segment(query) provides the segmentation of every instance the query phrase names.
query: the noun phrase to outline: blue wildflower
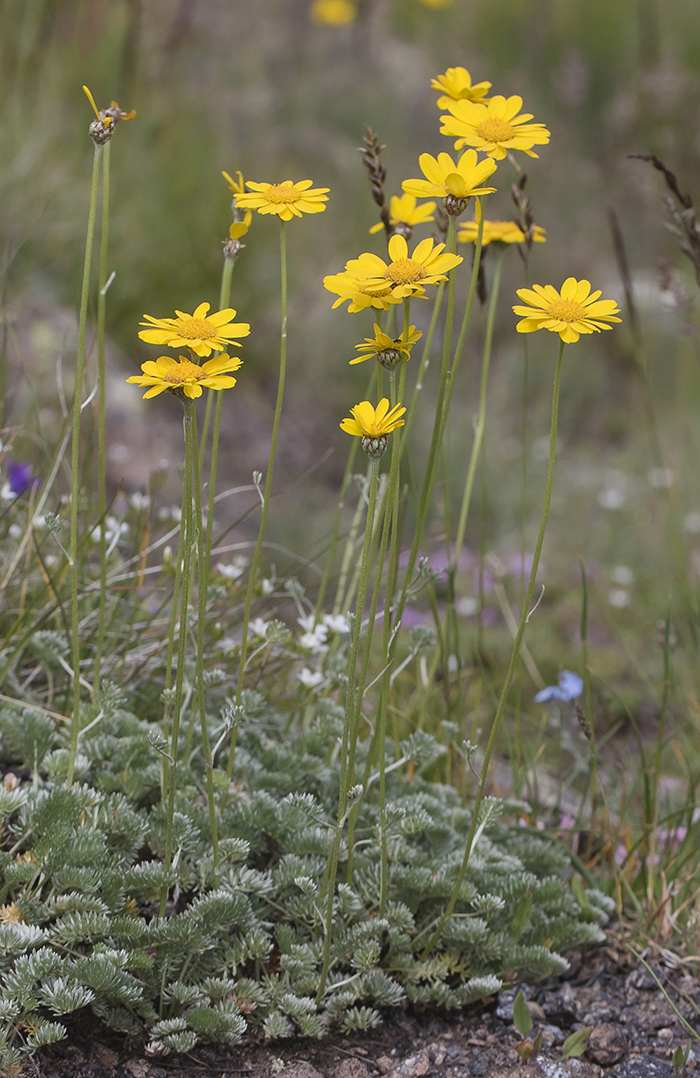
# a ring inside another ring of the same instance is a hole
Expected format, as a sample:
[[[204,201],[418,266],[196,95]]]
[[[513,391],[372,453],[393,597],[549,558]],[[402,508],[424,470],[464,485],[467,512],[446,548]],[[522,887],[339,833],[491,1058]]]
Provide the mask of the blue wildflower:
[[[574,700],[582,694],[584,689],[584,682],[578,675],[570,671],[562,670],[558,677],[558,686],[548,686],[541,690],[535,695],[534,700],[539,703],[554,699],[565,701]]]
[[[31,463],[11,460],[7,464],[7,478],[10,491],[18,498],[28,490],[30,490],[40,485],[42,481],[40,477],[34,475]]]

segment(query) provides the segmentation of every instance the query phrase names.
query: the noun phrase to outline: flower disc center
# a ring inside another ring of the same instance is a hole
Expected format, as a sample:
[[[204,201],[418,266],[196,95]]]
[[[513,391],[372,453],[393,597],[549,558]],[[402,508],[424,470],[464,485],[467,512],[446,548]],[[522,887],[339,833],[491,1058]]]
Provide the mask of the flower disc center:
[[[506,141],[512,138],[515,133],[514,128],[506,121],[497,117],[489,117],[481,123],[477,129],[477,134],[482,138],[488,141],[496,143]]]
[[[205,373],[203,368],[185,359],[181,359],[177,365],[169,370],[166,374],[162,375],[163,381],[178,385],[193,381],[198,381]]]
[[[217,329],[205,320],[193,319],[181,321],[176,330],[182,338],[193,339],[203,340],[217,336]]]
[[[299,200],[302,196],[291,183],[286,183],[277,185],[270,185],[265,193],[265,197],[269,202],[281,204],[293,203]]]
[[[385,277],[397,284],[406,284],[423,279],[426,275],[425,267],[419,262],[413,259],[407,258],[403,258],[393,262],[386,268]]]
[[[586,318],[586,313],[585,308],[579,303],[570,299],[558,299],[549,305],[546,309],[547,314],[552,318],[571,323]]]

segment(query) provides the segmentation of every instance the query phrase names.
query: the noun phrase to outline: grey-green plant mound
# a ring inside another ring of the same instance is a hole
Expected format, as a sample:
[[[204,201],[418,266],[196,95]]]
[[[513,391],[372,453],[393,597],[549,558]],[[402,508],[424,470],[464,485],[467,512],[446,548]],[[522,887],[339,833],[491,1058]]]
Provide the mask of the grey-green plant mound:
[[[505,978],[538,979],[567,968],[564,951],[598,942],[612,903],[597,891],[568,887],[569,861],[561,847],[513,824],[521,805],[487,798],[482,805],[477,844],[455,910],[430,954],[423,952],[452,893],[472,812],[452,787],[425,780],[420,772],[441,750],[429,735],[414,735],[387,764],[389,888],[384,915],[380,916],[380,820],[376,777],[367,759],[369,743],[359,746],[358,773],[366,772],[364,787],[353,790],[352,868],[345,838],[335,898],[330,974],[320,995],[324,942],[324,874],[337,820],[338,772],[336,758],[343,717],[335,703],[321,701],[303,733],[292,740],[284,732],[284,718],[269,711],[261,696],[244,693],[244,713],[232,784],[218,768],[214,780],[219,798],[219,872],[215,872],[199,737],[192,729],[188,764],[180,770],[176,798],[174,857],[169,874],[164,870],[165,814],[159,793],[164,749],[150,724],[133,714],[109,686],[80,738],[77,783],[65,785],[67,733],[41,712],[6,708],[0,712],[5,781],[0,790],[0,873],[0,1067],[9,1069],[40,1047],[66,1037],[69,1020],[88,1007],[111,1029],[144,1036],[149,1053],[189,1050],[199,1043],[237,1044],[248,1030],[262,1030],[267,1037],[322,1036],[332,1026],[355,1031],[378,1025],[382,1009],[408,1001],[427,1006],[458,1007],[494,994]],[[164,918],[158,915],[158,898],[165,882],[171,895]],[[211,717],[214,737],[221,721]]]

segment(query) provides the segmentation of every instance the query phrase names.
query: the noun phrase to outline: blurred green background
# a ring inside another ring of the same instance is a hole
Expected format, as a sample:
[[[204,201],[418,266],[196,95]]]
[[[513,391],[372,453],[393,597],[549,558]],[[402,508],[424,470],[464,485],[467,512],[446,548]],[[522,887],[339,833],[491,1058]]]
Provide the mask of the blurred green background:
[[[334,311],[321,280],[364,250],[384,251],[384,238],[367,234],[376,217],[357,150],[368,123],[386,144],[387,193],[399,193],[402,179],[418,175],[418,154],[452,149],[440,130],[430,78],[457,64],[493,84],[492,93],[516,94],[553,135],[537,161],[522,158],[537,223],[547,228],[548,242],[532,250],[528,280],[559,285],[566,276],[586,277],[626,307],[610,229],[610,211],[617,215],[639,310],[665,475],[651,451],[628,311],[619,330],[586,338],[567,352],[553,515],[545,551],[548,618],[538,618],[544,672],[549,675],[578,655],[578,550],[588,565],[592,583],[592,641],[600,676],[615,675],[617,694],[657,654],[657,623],[677,586],[666,526],[666,495],[675,501],[688,580],[695,584],[700,556],[700,494],[697,483],[699,379],[693,271],[665,224],[662,177],[629,153],[658,153],[693,195],[700,155],[700,23],[695,0],[460,0],[440,11],[413,0],[366,0],[354,25],[338,29],[310,25],[307,0],[84,0],[2,0],[0,32],[3,121],[0,130],[3,324],[8,385],[5,413],[21,457],[47,452],[60,412],[59,384],[72,370],[73,313],[78,306],[92,151],[86,128],[93,117],[80,85],[88,84],[101,108],[113,98],[138,118],[120,127],[112,144],[112,208],[109,268],[117,273],[109,295],[111,437],[126,449],[113,455],[113,478],[130,490],[143,486],[148,469],[181,458],[178,402],[144,405],[123,379],[154,353],[135,336],[143,312],[162,317],[218,298],[222,245],[230,222],[230,196],[220,170],[267,182],[308,178],[332,191],[326,213],[290,224],[290,377],[282,433],[284,449],[276,485],[292,495],[278,500],[271,537],[307,554],[322,550],[349,446],[337,423],[366,391],[367,368],[347,366],[355,344],[371,331],[372,316]],[[279,326],[278,228],[274,219],[256,216],[235,269],[232,304],[252,329],[238,386],[225,405],[223,487],[249,483],[252,469],[265,467],[276,382]],[[474,510],[467,543],[497,552],[507,570],[520,548],[523,341],[514,334],[514,289],[525,284],[524,267],[514,250],[507,257],[492,369],[482,521]],[[530,338],[528,449],[530,519],[538,515],[556,340],[546,333]],[[447,482],[460,497],[478,389],[483,311],[474,320],[453,405]],[[509,218],[512,169],[502,162],[488,215]],[[424,327],[430,305],[415,303],[411,318]]]

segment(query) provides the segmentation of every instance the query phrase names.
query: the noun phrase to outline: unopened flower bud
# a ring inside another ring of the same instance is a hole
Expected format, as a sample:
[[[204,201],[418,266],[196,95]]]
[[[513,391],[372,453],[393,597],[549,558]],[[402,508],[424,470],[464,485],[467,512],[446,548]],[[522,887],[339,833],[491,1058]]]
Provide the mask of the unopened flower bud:
[[[395,370],[398,365],[401,358],[401,350],[389,348],[377,353],[377,360],[386,370],[391,371]]]

